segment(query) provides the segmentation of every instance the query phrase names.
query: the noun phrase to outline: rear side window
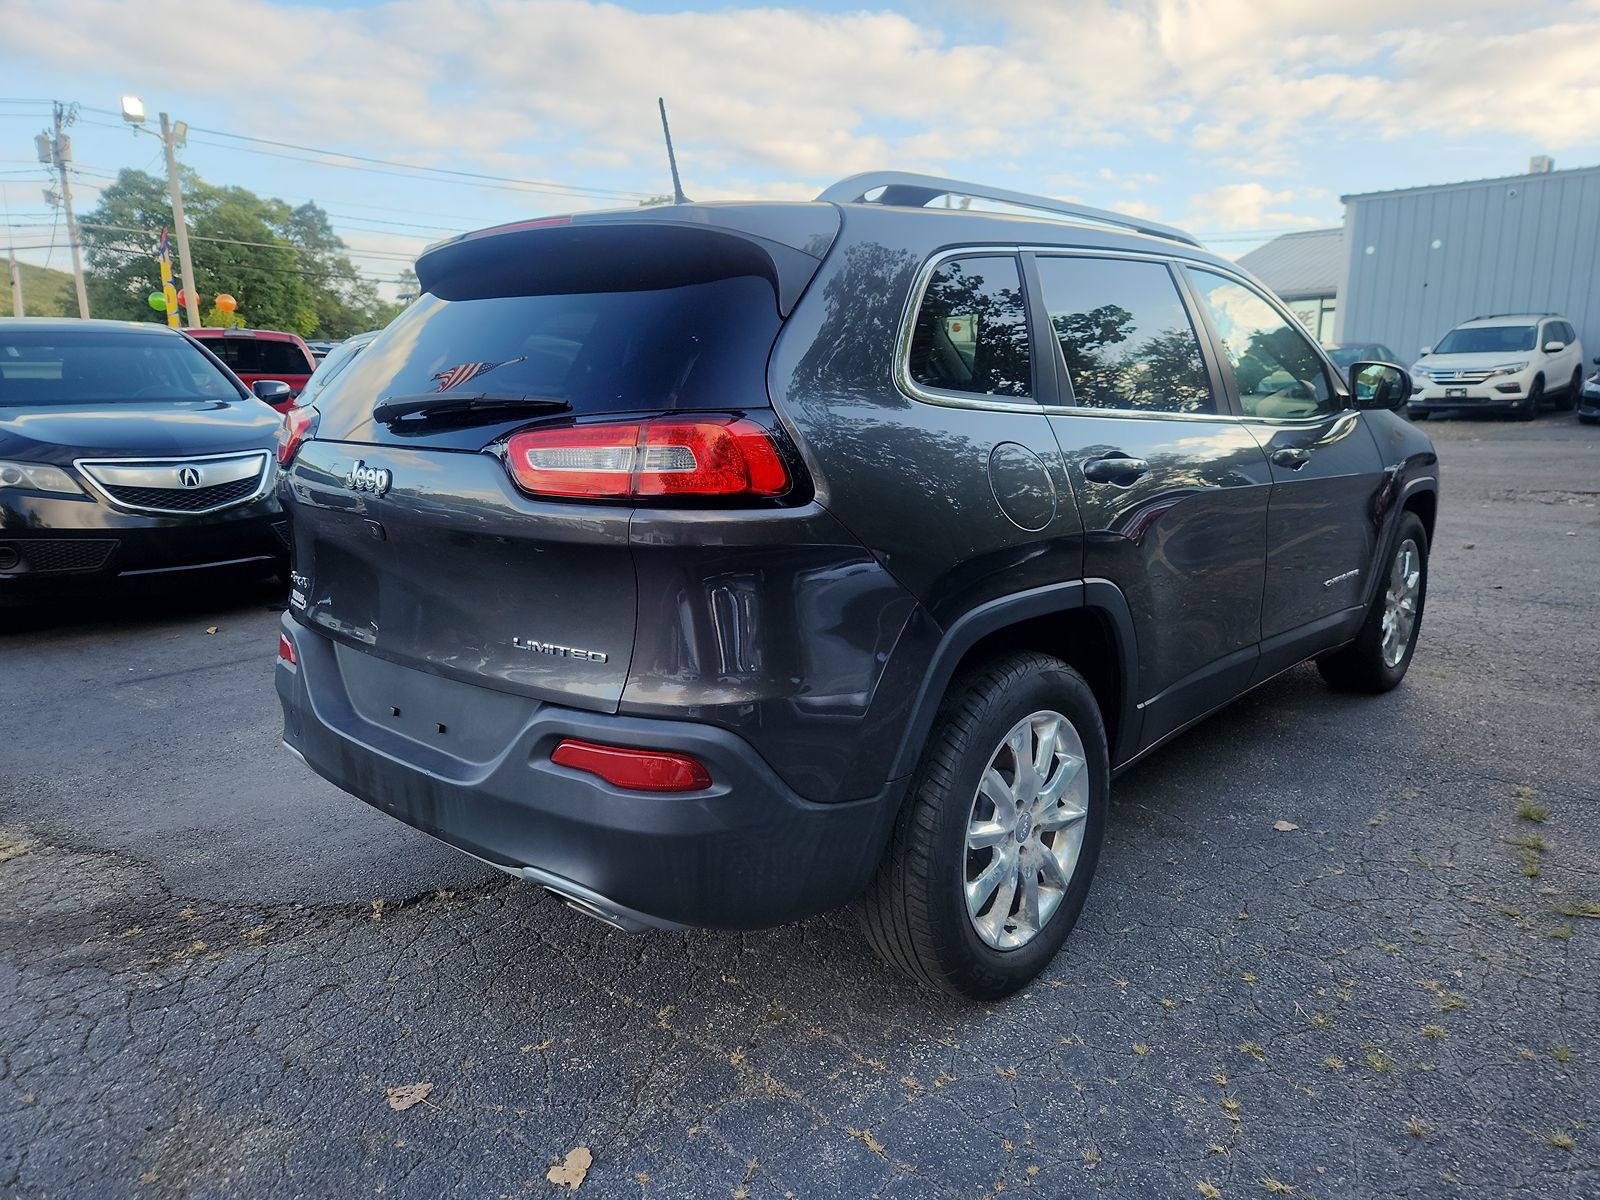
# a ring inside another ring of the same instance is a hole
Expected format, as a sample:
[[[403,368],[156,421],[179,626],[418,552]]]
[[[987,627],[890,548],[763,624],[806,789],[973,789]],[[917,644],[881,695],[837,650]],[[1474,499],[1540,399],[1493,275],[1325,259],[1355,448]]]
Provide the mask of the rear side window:
[[[1081,407],[1186,414],[1214,413],[1215,405],[1196,333],[1168,268],[1164,264],[1110,259],[1042,257],[1037,260],[1044,304],[1069,374],[1074,405]]]
[[[349,401],[367,406],[397,396],[507,396],[560,401],[575,415],[653,410],[754,408],[768,406],[765,366],[780,325],[771,283],[757,276],[734,276],[668,288],[505,296],[449,300],[425,293],[329,383],[318,402],[320,408]]]
[[[1190,268],[1190,277],[1212,319],[1228,367],[1235,375],[1241,407],[1245,416],[1286,419],[1306,419],[1338,411],[1342,402],[1333,396],[1323,360],[1296,321],[1292,324],[1259,295],[1235,281],[1208,271]]]
[[[930,277],[917,314],[910,347],[908,368],[911,380],[925,387],[980,396],[1027,397],[1032,393],[1026,308],[1018,263],[1014,257],[976,256],[944,261]]]
[[[292,342],[244,337],[214,337],[203,339],[203,344],[236,373],[305,375],[312,371],[313,365],[299,346]]]

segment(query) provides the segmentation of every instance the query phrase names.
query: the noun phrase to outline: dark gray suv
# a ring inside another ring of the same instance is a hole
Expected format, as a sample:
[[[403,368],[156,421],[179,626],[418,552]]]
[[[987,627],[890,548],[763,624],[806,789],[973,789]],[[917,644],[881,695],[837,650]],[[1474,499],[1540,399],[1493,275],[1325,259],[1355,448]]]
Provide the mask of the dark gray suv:
[[[842,181],[812,203],[686,204],[527,222],[473,233],[429,249],[416,264],[423,295],[284,428],[280,496],[292,524],[293,580],[276,670],[289,748],[352,794],[623,929],[773,926],[854,901],[878,953],[919,982],[978,999],[1014,992],[1050,962],[1079,914],[1100,852],[1111,776],[1242,692],[1311,657],[1331,684],[1376,693],[1398,684],[1416,647],[1436,504],[1437,460],[1428,439],[1396,414],[1411,386],[1398,366],[1356,363],[1343,378],[1270,292],[1178,231],[1106,212],[945,180],[883,172]],[[949,194],[1010,206],[995,213],[925,206]]]

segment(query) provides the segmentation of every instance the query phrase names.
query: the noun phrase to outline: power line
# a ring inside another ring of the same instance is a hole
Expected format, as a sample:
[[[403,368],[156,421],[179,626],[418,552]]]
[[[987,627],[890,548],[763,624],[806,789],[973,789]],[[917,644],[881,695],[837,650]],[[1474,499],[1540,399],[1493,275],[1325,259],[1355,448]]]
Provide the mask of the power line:
[[[309,165],[349,170],[414,180],[420,175],[442,182],[520,193],[544,193],[583,199],[611,199],[637,201],[651,198],[651,193],[592,188],[576,185],[518,179],[362,156],[335,150],[301,146],[190,126],[189,133],[207,133],[235,140],[289,148],[303,153],[287,154],[250,146],[236,145],[190,136],[191,144],[275,158]],[[107,128],[118,128],[114,123],[82,119],[82,123]],[[354,161],[328,161],[329,157]],[[306,153],[323,157],[305,157]],[[366,163],[385,164],[377,167]]]
[[[332,155],[361,162],[424,172],[454,176],[467,179],[517,184],[525,188],[600,198],[649,199],[651,194],[544,181],[527,180],[416,164],[320,148],[191,126],[190,131],[320,155]]]

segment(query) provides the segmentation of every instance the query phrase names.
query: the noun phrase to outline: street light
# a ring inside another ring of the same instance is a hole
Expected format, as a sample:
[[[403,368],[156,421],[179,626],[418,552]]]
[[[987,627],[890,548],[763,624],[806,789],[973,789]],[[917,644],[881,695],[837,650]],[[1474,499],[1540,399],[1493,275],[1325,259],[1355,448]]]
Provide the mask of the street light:
[[[190,327],[198,327],[200,323],[186,224],[184,214],[175,149],[186,144],[187,126],[185,122],[170,123],[167,112],[159,113],[161,129],[159,136],[163,144],[167,168],[174,229],[179,254],[186,313]],[[136,132],[144,131],[145,110],[141,98],[134,96],[123,96],[121,102],[123,119],[133,125]]]

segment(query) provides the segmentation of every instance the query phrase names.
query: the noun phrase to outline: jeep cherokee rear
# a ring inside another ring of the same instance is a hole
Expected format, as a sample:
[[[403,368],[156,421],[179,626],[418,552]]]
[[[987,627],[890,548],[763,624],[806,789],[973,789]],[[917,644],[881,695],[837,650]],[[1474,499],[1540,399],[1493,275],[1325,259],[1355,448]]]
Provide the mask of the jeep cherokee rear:
[[[530,222],[458,237],[418,260],[423,296],[285,428],[280,489],[293,531],[294,579],[276,672],[288,745],[345,790],[622,928],[771,926],[856,900],[868,937],[882,956],[925,984],[980,999],[1013,992],[1049,963],[1083,906],[1103,832],[1111,773],[1255,684],[1314,655],[1331,682],[1375,691],[1397,684],[1416,645],[1437,481],[1432,447],[1392,411],[1411,391],[1398,367],[1358,364],[1348,387],[1260,285],[1170,229],[950,181],[885,173],[841,182],[812,204],[685,205]],[[984,195],[1079,221],[922,208],[943,194]]]

